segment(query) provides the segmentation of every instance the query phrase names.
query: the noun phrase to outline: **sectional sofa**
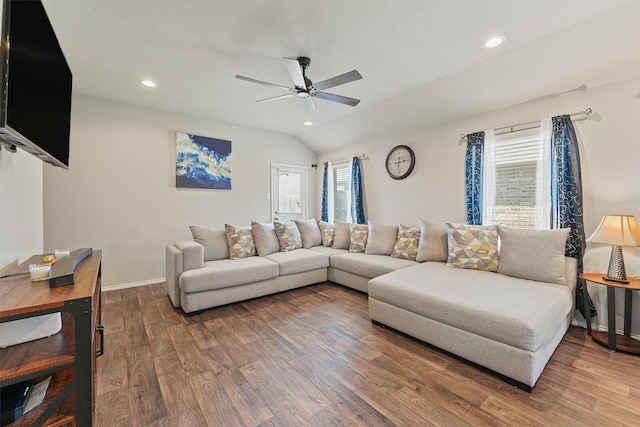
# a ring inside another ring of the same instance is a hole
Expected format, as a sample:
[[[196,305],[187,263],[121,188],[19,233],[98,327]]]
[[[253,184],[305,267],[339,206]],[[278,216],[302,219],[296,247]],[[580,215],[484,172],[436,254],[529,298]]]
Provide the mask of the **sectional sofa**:
[[[420,219],[420,228],[371,223],[367,225],[331,224],[310,220],[273,224],[254,222],[250,227],[222,226],[213,227],[191,226],[193,240],[178,241],[166,246],[166,275],[168,295],[173,305],[189,313],[321,282],[330,281],[368,293],[370,318],[378,325],[395,329],[497,373],[505,380],[525,390],[531,390],[570,325],[574,312],[577,265],[575,259],[563,257],[568,230],[530,231],[500,226],[478,227]]]

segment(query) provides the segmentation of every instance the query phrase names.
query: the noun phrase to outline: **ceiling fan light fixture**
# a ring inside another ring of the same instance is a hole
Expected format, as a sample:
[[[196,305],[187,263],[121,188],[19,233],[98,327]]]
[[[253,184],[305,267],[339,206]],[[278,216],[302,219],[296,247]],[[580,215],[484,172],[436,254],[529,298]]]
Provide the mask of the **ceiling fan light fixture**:
[[[304,91],[299,91],[297,95],[302,98],[306,98],[310,96],[310,94]]]
[[[505,41],[505,37],[503,36],[495,36],[490,38],[483,43],[483,47],[486,48],[491,49],[489,48],[494,48],[500,45]]]
[[[306,120],[303,124],[306,126],[310,126],[314,124],[312,122],[307,120],[307,122]]]

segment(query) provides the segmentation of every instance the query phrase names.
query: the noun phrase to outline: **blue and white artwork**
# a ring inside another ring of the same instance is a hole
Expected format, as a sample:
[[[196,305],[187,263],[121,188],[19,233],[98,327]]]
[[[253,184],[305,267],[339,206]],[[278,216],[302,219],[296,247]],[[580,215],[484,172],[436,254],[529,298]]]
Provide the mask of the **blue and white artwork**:
[[[223,189],[231,189],[231,141],[212,138],[177,132],[176,137],[176,188]]]

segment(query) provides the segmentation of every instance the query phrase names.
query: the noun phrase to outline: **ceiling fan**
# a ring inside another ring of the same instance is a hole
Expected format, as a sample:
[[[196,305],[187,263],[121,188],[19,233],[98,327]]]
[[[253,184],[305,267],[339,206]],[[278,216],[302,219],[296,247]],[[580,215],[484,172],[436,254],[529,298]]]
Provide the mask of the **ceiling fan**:
[[[256,102],[261,102],[277,100],[296,96],[302,98],[307,111],[316,111],[316,106],[312,98],[314,97],[351,106],[356,106],[360,100],[330,93],[322,91],[323,90],[361,79],[363,78],[357,70],[351,71],[315,84],[306,76],[306,71],[310,66],[311,61],[309,57],[287,58],[285,56],[286,65],[295,87],[289,87],[262,81],[240,75],[236,75],[237,79],[255,83],[279,88],[288,91],[289,93],[264,99],[257,100]]]

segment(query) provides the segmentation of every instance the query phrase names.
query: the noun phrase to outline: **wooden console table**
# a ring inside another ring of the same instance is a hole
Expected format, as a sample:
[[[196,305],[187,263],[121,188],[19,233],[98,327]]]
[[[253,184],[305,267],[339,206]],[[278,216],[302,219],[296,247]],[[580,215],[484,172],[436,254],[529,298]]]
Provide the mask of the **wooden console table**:
[[[631,283],[621,283],[604,279],[605,273],[584,273],[579,276],[590,282],[607,286],[608,332],[595,331],[591,331],[591,335],[593,340],[598,343],[607,346],[611,352],[618,350],[631,353],[640,354],[640,341],[632,338],[631,337],[632,290],[640,290],[640,279],[634,278],[627,278]],[[616,334],[615,304],[615,288],[621,288],[625,290],[624,332],[624,335]]]
[[[89,426],[94,425],[96,357],[101,353],[103,346],[102,338],[100,293],[101,289],[101,251],[95,250],[76,266],[74,284],[51,288],[48,281],[31,282],[27,265],[41,261],[43,255],[36,255],[5,274],[27,273],[22,275],[0,279],[0,323],[46,314],[61,312],[62,330],[52,336],[0,349],[0,386],[4,387],[27,380],[41,380],[52,375],[44,402],[8,426]]]

